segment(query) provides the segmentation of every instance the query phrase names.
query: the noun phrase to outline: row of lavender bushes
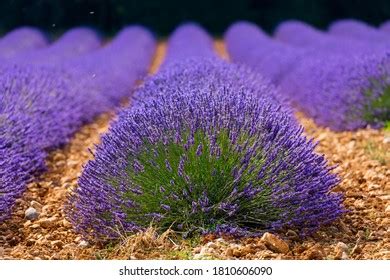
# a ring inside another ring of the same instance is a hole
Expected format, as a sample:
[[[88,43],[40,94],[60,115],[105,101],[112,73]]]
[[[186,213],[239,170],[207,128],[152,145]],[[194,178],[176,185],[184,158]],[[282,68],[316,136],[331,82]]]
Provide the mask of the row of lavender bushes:
[[[38,30],[34,28],[28,27],[21,27],[10,32],[0,39],[0,61],[3,59],[11,58],[22,52],[46,47],[48,44],[48,39],[43,33]]]
[[[128,97],[137,80],[146,74],[155,49],[155,41],[150,31],[138,26],[132,26],[123,29],[113,40],[103,47],[97,34],[92,30],[81,28],[71,30],[49,46],[43,34],[34,29],[24,28],[11,32],[0,40],[0,163],[0,222],[10,216],[12,208],[17,198],[21,197],[28,183],[38,174],[45,169],[45,161],[48,151],[67,142],[70,136],[83,124],[91,120],[97,115],[118,105],[123,98]]]
[[[162,231],[170,228],[187,236],[196,233],[210,232],[240,236],[257,235],[267,230],[276,231],[291,228],[303,235],[311,233],[322,225],[333,221],[343,213],[340,195],[330,191],[338,182],[323,156],[314,153],[315,143],[304,136],[279,91],[265,78],[246,67],[231,64],[218,58],[214,53],[212,41],[208,34],[197,25],[187,24],[177,28],[168,41],[167,57],[160,71],[149,79],[136,91],[133,106],[123,110],[102,140],[96,151],[94,160],[88,162],[79,180],[79,186],[71,194],[65,208],[68,218],[77,230],[88,239],[106,240],[143,230],[151,225],[156,226]]]
[[[388,23],[383,25],[382,30],[378,30],[361,22],[350,20],[342,20],[332,24],[327,32],[320,31],[304,23],[296,21],[287,21],[280,24],[271,38],[255,25],[247,22],[240,22],[231,26],[225,34],[225,40],[230,57],[234,62],[246,64],[268,77],[281,88],[281,92],[289,98],[294,106],[314,119],[318,124],[329,127],[335,131],[353,130],[367,126],[378,127],[384,126],[390,119],[390,36],[385,31]]]

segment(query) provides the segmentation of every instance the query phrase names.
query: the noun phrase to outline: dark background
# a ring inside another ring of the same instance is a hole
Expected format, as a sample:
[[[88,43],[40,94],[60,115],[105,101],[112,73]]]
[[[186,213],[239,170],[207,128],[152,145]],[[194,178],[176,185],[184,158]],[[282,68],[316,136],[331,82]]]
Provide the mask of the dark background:
[[[280,22],[286,19],[299,19],[324,29],[331,21],[341,18],[355,18],[376,25],[390,18],[390,0],[373,0],[369,1],[349,0],[225,0],[199,0],[195,1],[175,0],[158,1],[154,0],[94,0],[38,0],[34,1],[24,0],[0,0],[0,32],[4,32],[21,25],[30,25],[37,26],[48,32],[55,33],[76,25],[88,25],[97,28],[108,35],[112,34],[124,25],[131,23],[140,23],[150,28],[160,36],[165,36],[171,32],[178,23],[185,21],[196,21],[200,23],[215,35],[221,35],[232,22],[241,19],[245,19],[255,22],[267,31],[271,31]]]

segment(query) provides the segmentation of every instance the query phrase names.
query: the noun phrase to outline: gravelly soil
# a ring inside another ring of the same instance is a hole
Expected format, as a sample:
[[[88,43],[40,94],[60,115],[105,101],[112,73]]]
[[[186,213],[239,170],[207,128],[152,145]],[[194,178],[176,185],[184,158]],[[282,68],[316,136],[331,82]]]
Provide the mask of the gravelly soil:
[[[345,194],[344,204],[348,212],[337,222],[324,228],[306,240],[299,240],[293,230],[278,236],[269,235],[258,238],[239,240],[216,239],[212,236],[204,237],[193,245],[188,241],[177,241],[173,233],[157,235],[153,230],[124,239],[121,244],[107,249],[94,244],[89,244],[73,231],[71,225],[64,218],[62,207],[68,191],[77,184],[77,178],[81,173],[82,167],[92,156],[88,149],[94,149],[94,145],[99,142],[99,135],[106,131],[115,114],[102,114],[94,122],[83,127],[74,136],[68,145],[51,153],[47,160],[48,170],[35,182],[30,184],[26,193],[18,202],[11,220],[0,225],[0,259],[94,259],[98,258],[121,259],[155,259],[160,258],[179,259],[230,259],[234,258],[247,259],[390,259],[390,135],[386,135],[384,130],[363,129],[358,131],[337,133],[325,128],[318,127],[310,120],[300,114],[296,115],[306,130],[307,135],[319,141],[317,151],[324,154],[332,165],[337,164],[336,172],[340,174],[343,182],[335,189]],[[24,212],[31,205],[40,211],[40,217],[32,222],[24,219]],[[164,45],[160,44],[151,72],[155,72],[164,55]],[[222,43],[217,41],[216,49],[226,57]]]

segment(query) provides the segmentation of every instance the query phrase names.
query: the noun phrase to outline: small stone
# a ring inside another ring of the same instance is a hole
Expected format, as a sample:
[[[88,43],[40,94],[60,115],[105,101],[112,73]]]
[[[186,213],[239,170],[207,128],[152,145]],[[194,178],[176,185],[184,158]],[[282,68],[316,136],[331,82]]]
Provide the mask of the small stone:
[[[356,142],[353,140],[349,142],[346,146],[347,149],[352,150],[354,149]]]
[[[287,231],[286,236],[292,240],[296,241],[299,240],[299,235],[294,231],[290,229],[290,230]]]
[[[60,249],[62,248],[64,244],[63,243],[61,240],[54,240],[56,241],[52,241],[51,244],[53,247],[56,247]]]
[[[257,250],[259,251],[263,250],[267,250],[267,248],[263,241],[262,241],[259,239],[258,238],[255,244]]]
[[[218,246],[213,242],[208,242],[205,246],[212,249],[217,249]]]
[[[63,226],[66,228],[71,228],[72,226],[72,224],[68,221],[65,219],[62,221]]]
[[[233,257],[233,249],[229,247],[226,251],[226,256],[231,257]]]
[[[210,253],[210,249],[206,247],[202,247],[199,254],[204,255],[206,255]]]
[[[73,160],[67,160],[67,166],[71,168],[76,167],[79,163],[79,161]]]
[[[386,213],[390,213],[390,204],[388,205],[387,206],[385,210]]]
[[[381,221],[381,225],[384,226],[390,225],[390,218],[385,218]]]
[[[286,253],[289,251],[289,247],[287,243],[279,238],[277,236],[267,232],[261,237],[261,239],[270,250],[274,252],[281,253]]]
[[[39,225],[43,228],[50,229],[48,228],[53,228],[55,225],[57,219],[54,217],[50,217],[52,218],[46,218],[39,220]]]
[[[35,244],[36,241],[33,239],[29,239],[26,241],[26,245],[29,246],[31,246]]]
[[[379,197],[383,200],[390,200],[390,195],[382,195]]]
[[[202,256],[199,252],[197,255],[196,253],[193,257],[194,260],[201,260],[203,258],[203,254]]]
[[[255,246],[249,246],[251,245],[247,246],[246,246],[241,249],[241,255],[243,256],[253,254],[257,253],[256,252]]]
[[[362,248],[358,245],[355,245],[351,252],[352,255],[361,253],[362,252]]]
[[[314,245],[305,252],[305,259],[312,260],[320,260],[324,259],[325,254],[324,253],[323,249],[319,246],[318,245]]]
[[[33,207],[29,207],[25,212],[25,219],[32,221],[30,220],[36,220],[39,216],[39,215],[38,211],[34,208]]]
[[[36,229],[40,227],[40,225],[35,223],[36,224],[32,224],[31,227],[32,229]]]
[[[226,244],[226,243],[225,239],[221,238],[219,238],[215,240],[216,243],[225,244]]]
[[[28,227],[33,223],[29,220],[27,220],[23,225],[23,227],[27,228]]]
[[[383,143],[386,144],[390,143],[390,136],[389,135],[385,135],[384,140],[383,138]]]
[[[2,247],[0,247],[0,258],[2,258],[4,254],[4,248]]]
[[[84,248],[89,246],[89,243],[87,241],[83,240],[81,240],[78,245],[80,247]]]
[[[34,200],[32,202],[31,200],[30,206],[36,209],[41,210],[43,206],[38,202]]]
[[[345,243],[341,242],[338,242],[336,246],[336,249],[340,249],[342,252],[346,252],[348,251],[348,247]]]
[[[348,260],[349,258],[347,253],[346,252],[342,252],[341,259],[342,260]]]
[[[335,249],[335,259],[341,260],[348,259],[348,247],[345,243],[341,242],[338,242]]]
[[[371,183],[369,184],[368,185],[368,191],[373,191],[377,190],[381,188],[380,185]]]
[[[205,247],[202,247],[201,251],[197,254],[196,253],[193,257],[193,259],[198,260],[206,259],[210,259],[209,249]]]
[[[20,238],[18,236],[14,236],[9,239],[8,240],[8,244],[11,246],[15,246],[20,242]]]
[[[341,231],[342,231],[348,234],[352,234],[352,233],[351,231],[343,221],[340,221],[339,224]]]
[[[355,208],[359,209],[363,209],[365,208],[364,201],[360,199],[356,199],[354,203]]]
[[[200,253],[201,248],[199,247],[197,247],[193,249],[193,253],[196,254]]]
[[[234,249],[232,253],[233,256],[236,257],[241,257],[242,255],[242,251],[239,249]]]
[[[51,206],[49,205],[44,205],[42,208],[42,213],[43,213],[47,214],[49,211]]]

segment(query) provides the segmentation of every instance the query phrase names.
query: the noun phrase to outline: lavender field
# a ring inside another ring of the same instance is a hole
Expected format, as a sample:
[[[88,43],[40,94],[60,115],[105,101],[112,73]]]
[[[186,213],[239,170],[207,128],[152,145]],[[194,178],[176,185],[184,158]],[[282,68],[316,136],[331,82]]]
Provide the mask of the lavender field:
[[[128,25],[111,38],[105,38],[95,30],[83,27],[72,28],[54,40],[35,27],[21,27],[0,36],[0,259],[385,259],[390,259],[390,23],[386,21],[378,28],[354,19],[334,21],[327,30],[320,30],[304,22],[291,20],[281,22],[271,35],[252,22],[240,21],[227,26],[223,38],[214,38],[199,24],[190,22],[179,25],[168,38],[160,39],[150,30],[140,25]]]

